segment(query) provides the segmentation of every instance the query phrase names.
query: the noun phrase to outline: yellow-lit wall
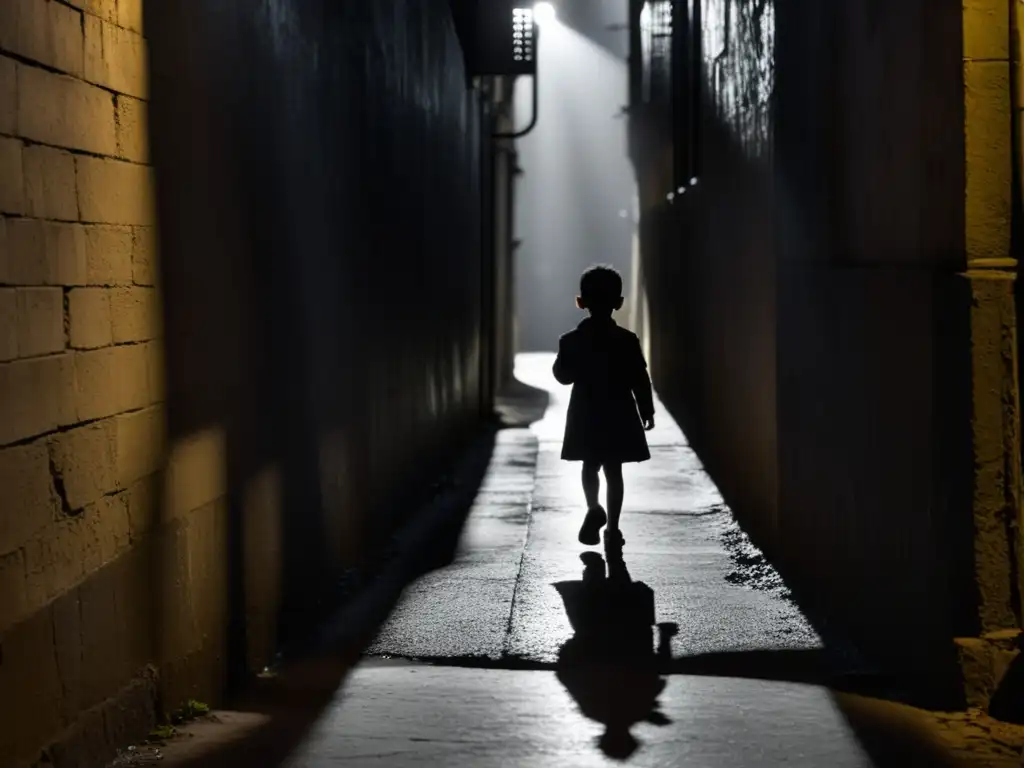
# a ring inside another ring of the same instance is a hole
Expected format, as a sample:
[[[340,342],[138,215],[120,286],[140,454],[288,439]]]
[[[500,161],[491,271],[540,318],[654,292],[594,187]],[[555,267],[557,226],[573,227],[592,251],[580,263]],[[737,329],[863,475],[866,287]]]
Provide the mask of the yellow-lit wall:
[[[1021,5],[1015,0],[973,0],[964,4],[963,33],[965,120],[965,240],[967,271],[972,293],[971,330],[973,398],[975,567],[978,587],[980,631],[984,633],[1016,627],[1018,620],[1012,594],[1011,525],[1019,515],[1020,460],[1018,398],[1016,375],[1017,352],[1014,286],[1017,262],[1011,258],[1012,177],[1013,173],[1011,46],[1011,12]]]
[[[0,765],[35,759],[42,745],[57,742],[63,750],[96,757],[119,740],[137,737],[152,717],[157,684],[149,670],[162,656],[183,669],[178,690],[211,691],[196,681],[214,679],[223,619],[223,565],[215,553],[223,546],[224,486],[217,435],[204,435],[176,448],[167,491],[180,525],[163,555],[156,548],[154,535],[164,457],[164,383],[152,177],[147,146],[147,64],[141,0],[4,0],[0,5],[0,646]],[[189,564],[176,581],[173,622],[155,615],[160,601],[152,589],[154,570],[169,561]],[[155,627],[178,630],[165,644],[156,644]],[[104,711],[121,704],[128,707],[104,726]]]

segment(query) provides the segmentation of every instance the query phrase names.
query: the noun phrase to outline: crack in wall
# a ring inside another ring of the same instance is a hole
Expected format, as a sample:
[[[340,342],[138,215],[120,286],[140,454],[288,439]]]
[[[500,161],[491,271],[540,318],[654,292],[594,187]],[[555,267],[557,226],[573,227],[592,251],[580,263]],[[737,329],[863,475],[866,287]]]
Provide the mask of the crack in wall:
[[[63,475],[54,457],[52,449],[48,453],[48,461],[51,478],[55,492],[61,504],[61,510],[64,515],[68,517],[74,517],[78,515],[83,511],[82,509],[74,510],[69,503],[66,491]]]

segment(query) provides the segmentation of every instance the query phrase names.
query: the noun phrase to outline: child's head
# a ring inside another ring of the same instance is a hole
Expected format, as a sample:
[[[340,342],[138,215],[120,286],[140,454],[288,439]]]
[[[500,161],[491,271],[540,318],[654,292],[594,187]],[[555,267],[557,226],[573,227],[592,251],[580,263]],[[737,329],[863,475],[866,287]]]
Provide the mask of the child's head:
[[[579,308],[588,310],[592,315],[609,316],[616,310],[620,309],[623,303],[622,291],[623,287],[622,278],[614,268],[604,265],[598,265],[587,269],[582,275],[580,281],[580,294],[576,299],[576,303]]]

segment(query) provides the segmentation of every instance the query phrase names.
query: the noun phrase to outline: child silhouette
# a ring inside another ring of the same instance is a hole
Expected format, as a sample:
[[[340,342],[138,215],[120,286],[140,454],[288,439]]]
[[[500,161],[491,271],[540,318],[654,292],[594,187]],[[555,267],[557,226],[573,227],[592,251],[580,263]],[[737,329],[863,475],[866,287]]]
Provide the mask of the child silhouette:
[[[568,461],[583,461],[582,484],[588,510],[579,534],[579,541],[588,546],[600,543],[600,529],[607,524],[604,538],[607,547],[621,547],[625,542],[618,526],[624,491],[621,464],[651,459],[644,431],[654,427],[653,391],[638,336],[614,323],[611,314],[622,306],[622,279],[618,272],[607,266],[594,266],[585,271],[581,277],[577,306],[590,314],[576,328],[561,337],[552,373],[560,383],[573,386],[565,429],[561,459]],[[598,502],[600,486],[599,470],[603,468],[607,484],[607,513]]]

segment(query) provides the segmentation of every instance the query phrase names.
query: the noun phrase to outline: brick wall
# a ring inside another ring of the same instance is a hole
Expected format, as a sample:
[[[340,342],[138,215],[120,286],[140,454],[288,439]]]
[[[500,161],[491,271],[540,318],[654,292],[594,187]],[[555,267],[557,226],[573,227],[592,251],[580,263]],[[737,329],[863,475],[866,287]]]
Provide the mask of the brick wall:
[[[64,731],[64,741],[116,742],[126,720],[103,719],[103,702],[126,694],[150,700],[143,672],[154,658],[147,537],[156,507],[156,472],[163,455],[163,387],[153,211],[146,131],[147,73],[140,0],[4,0],[0,5],[0,490],[0,690],[19,693],[0,697],[0,764],[33,760],[42,746]],[[148,704],[136,710],[145,720]]]

